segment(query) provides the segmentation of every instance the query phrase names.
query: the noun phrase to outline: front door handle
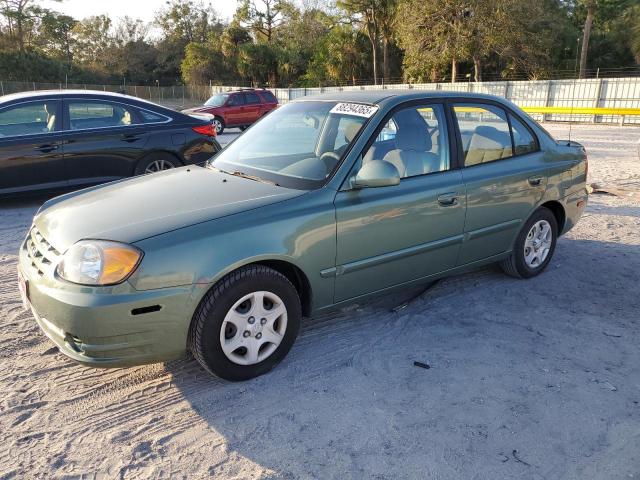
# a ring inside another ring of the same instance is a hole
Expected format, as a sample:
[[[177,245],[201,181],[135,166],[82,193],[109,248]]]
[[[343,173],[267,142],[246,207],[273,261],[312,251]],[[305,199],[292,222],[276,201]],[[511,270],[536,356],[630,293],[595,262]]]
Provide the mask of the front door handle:
[[[542,177],[531,177],[528,179],[528,183],[533,187],[540,186],[542,182]]]
[[[438,195],[437,199],[439,204],[446,207],[451,206],[457,205],[459,196],[458,193],[452,192],[448,193],[446,193]]]
[[[48,153],[56,150],[59,148],[59,144],[45,144],[34,147],[34,150],[37,151],[44,153]]]

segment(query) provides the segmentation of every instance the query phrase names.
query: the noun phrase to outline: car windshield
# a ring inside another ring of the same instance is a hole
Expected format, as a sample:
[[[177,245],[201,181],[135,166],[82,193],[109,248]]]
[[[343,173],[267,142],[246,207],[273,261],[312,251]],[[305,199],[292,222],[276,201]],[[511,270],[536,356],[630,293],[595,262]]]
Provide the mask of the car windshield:
[[[216,107],[224,105],[229,96],[228,94],[216,94],[208,99],[205,103],[206,106],[209,106]]]
[[[304,189],[311,189],[320,187],[337,167],[346,151],[365,123],[377,110],[376,106],[362,104],[315,101],[301,101],[287,104],[271,113],[221,151],[219,155],[212,160],[210,166],[229,173],[248,176],[291,188]]]

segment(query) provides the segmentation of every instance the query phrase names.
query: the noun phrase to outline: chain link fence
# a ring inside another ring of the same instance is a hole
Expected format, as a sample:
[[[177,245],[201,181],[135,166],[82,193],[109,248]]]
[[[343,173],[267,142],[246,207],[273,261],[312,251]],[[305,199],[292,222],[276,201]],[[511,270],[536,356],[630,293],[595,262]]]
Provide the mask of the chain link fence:
[[[382,89],[411,91],[415,90],[458,91],[493,94],[507,99],[522,107],[559,107],[581,109],[640,109],[640,77],[622,78],[560,79],[553,80],[435,83],[410,84],[406,83],[375,85],[338,86],[307,88],[276,88],[270,89],[282,104],[300,97],[328,92],[374,90]],[[0,81],[0,91],[2,95],[26,91],[75,89],[117,92],[138,97],[176,109],[189,107],[201,104],[213,94],[236,90],[237,86],[215,86],[105,85],[22,82],[12,82]],[[640,125],[640,115],[619,114],[573,113],[552,113],[532,113],[538,120],[630,124]]]

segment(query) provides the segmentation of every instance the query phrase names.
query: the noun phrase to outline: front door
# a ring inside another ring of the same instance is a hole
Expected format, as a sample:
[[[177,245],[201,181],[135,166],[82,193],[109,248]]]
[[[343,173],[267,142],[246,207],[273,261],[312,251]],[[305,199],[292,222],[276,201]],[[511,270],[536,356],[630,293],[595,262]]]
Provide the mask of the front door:
[[[533,132],[512,113],[497,105],[486,103],[461,103],[452,105],[464,153],[464,166],[462,172],[467,192],[467,209],[464,241],[459,260],[460,265],[467,264],[506,252],[511,249],[514,240],[523,223],[541,199],[546,188],[547,168]]]
[[[96,183],[114,180],[133,175],[137,163],[145,153],[144,149],[148,136],[146,129],[134,108],[124,104],[100,100],[71,99],[65,101],[65,123],[67,131],[64,138],[65,146],[65,158],[70,184]]]
[[[337,302],[415,280],[450,269],[455,266],[463,236],[466,200],[461,171],[452,169],[450,157],[451,148],[443,104],[427,104],[398,109],[376,135],[376,140],[362,156],[361,162],[382,161],[394,164],[401,177],[400,185],[377,188],[349,189],[338,192],[335,202],[337,222],[337,248],[335,301]],[[380,148],[380,142],[393,143],[393,148]]]
[[[56,99],[43,99],[15,104],[0,109],[0,194],[9,194],[32,190],[66,187],[67,183],[60,129],[61,119],[61,101]]]
[[[227,126],[236,126],[244,124],[245,106],[245,97],[243,93],[235,93],[230,96],[225,106],[227,110],[225,114],[225,118]]]

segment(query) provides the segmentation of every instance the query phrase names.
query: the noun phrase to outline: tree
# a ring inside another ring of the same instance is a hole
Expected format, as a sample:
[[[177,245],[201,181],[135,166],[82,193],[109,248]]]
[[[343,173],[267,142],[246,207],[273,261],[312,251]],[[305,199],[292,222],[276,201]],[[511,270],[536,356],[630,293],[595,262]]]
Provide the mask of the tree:
[[[71,68],[73,43],[72,32],[77,22],[74,18],[67,15],[63,15],[52,11],[45,11],[41,19],[40,29],[38,37],[41,48],[48,54],[55,58],[61,59],[65,61],[68,69]]]
[[[580,63],[579,78],[585,78],[590,37],[596,9],[598,5],[597,0],[581,0],[582,5],[586,9],[587,13],[584,24],[582,42],[582,47],[580,57]]]
[[[400,46],[405,50],[405,75],[411,78],[424,79],[428,72],[434,72],[441,69],[448,63],[451,67],[451,81],[455,82],[457,77],[458,64],[460,60],[469,58],[470,45],[469,44],[471,11],[469,7],[469,2],[461,0],[436,0],[428,2],[421,0],[405,0],[398,8],[397,32]]]
[[[19,52],[24,52],[25,48],[27,35],[31,34],[33,28],[34,20],[40,17],[45,10],[39,6],[37,0],[0,0],[0,13],[4,18],[7,24],[9,35],[14,38],[17,43]]]
[[[350,15],[354,16],[356,21],[362,22],[371,46],[372,58],[373,80],[376,86],[378,82],[378,49],[380,37],[380,17],[382,13],[387,13],[387,9],[381,8],[386,2],[383,0],[338,0],[337,5],[344,10]]]
[[[110,31],[112,24],[111,19],[105,15],[101,15],[86,18],[76,23],[72,29],[72,33],[74,45],[73,54],[75,60],[80,64],[102,75],[108,74],[111,70],[109,64],[113,59],[112,50],[115,44],[115,40]]]
[[[304,78],[309,86],[331,83],[338,84],[351,83],[356,86],[357,78],[361,78],[366,71],[371,60],[371,56],[366,53],[368,40],[363,33],[348,26],[336,26],[319,42],[309,64]]]

